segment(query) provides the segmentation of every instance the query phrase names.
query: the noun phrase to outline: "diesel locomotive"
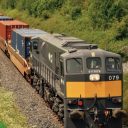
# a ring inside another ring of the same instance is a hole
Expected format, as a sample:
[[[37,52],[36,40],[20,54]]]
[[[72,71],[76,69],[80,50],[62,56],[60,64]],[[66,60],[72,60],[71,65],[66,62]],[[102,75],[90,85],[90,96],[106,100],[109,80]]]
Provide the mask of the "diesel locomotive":
[[[88,43],[78,38],[65,36],[64,34],[51,34],[47,33],[40,36],[34,37],[31,41],[32,46],[31,60],[32,65],[31,70],[31,83],[36,89],[39,93],[50,105],[54,112],[56,112],[60,118],[64,120],[64,127],[67,128],[122,128],[122,121],[121,117],[125,115],[125,111],[122,110],[122,97],[123,93],[122,90],[123,84],[123,80],[122,61],[120,55],[100,49],[99,49],[97,45]]]

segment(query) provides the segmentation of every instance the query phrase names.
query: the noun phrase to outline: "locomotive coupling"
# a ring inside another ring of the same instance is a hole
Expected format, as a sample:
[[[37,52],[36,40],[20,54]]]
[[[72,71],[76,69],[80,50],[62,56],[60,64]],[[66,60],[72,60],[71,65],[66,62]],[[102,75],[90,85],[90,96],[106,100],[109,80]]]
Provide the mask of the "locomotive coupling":
[[[114,111],[113,109],[112,116],[115,118],[128,118],[128,114],[125,110],[115,109]]]
[[[76,110],[72,110],[70,113],[69,117],[72,119],[84,119],[85,115],[85,112],[83,111]]]

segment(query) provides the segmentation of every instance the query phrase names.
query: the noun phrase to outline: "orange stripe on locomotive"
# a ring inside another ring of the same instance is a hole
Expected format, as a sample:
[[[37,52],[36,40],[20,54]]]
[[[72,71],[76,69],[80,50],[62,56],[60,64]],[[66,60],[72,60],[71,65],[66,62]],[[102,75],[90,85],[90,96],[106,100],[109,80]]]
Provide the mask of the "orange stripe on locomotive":
[[[104,98],[108,97],[112,96],[110,97],[122,96],[122,81],[120,80],[116,81],[108,81],[92,82],[66,82],[66,92],[67,98],[94,98],[96,95],[99,98]]]

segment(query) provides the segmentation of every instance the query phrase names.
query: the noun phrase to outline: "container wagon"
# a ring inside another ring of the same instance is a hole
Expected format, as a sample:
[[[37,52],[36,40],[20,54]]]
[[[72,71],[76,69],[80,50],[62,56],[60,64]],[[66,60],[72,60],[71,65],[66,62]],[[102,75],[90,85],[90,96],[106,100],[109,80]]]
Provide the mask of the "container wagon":
[[[5,16],[4,17],[1,13],[0,15],[0,21],[4,21],[13,20],[13,18]],[[2,44],[3,41],[0,37],[0,48],[5,51],[5,47],[3,43]]]
[[[28,28],[29,26],[29,25],[23,22],[16,20],[10,20],[6,21],[0,21],[0,47],[4,52],[8,53],[7,48],[8,44],[12,43],[11,42],[11,31],[16,28],[20,29],[21,28]]]
[[[13,18],[12,17],[4,16],[0,16],[0,21],[4,21],[13,20]]]
[[[29,74],[30,64],[30,53],[31,43],[30,41],[32,37],[42,35],[46,33],[46,32],[43,31],[38,29],[29,29],[25,28],[23,29],[14,29],[12,32],[11,40],[11,44],[9,46],[8,44],[8,49],[9,55],[11,60],[22,74],[25,76],[27,76]]]

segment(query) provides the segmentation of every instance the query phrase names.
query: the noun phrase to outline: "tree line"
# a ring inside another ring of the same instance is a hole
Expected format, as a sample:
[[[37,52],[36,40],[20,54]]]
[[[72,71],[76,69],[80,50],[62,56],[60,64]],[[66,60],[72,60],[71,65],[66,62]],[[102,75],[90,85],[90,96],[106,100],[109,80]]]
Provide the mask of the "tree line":
[[[103,31],[108,33],[105,35],[109,37],[103,37],[106,38],[107,42],[112,42],[114,46],[112,48],[115,46],[115,42],[121,42],[125,39],[125,43],[128,38],[128,0],[17,0],[0,0],[0,6],[2,9],[6,9],[11,10],[16,9],[20,11],[25,11],[31,16],[36,18],[37,17],[41,18],[44,20],[46,20],[52,17],[57,14],[61,15],[63,17],[58,17],[60,18],[64,17],[64,19],[72,23],[79,24],[81,24],[77,27],[80,27],[80,31],[88,31],[88,29],[94,31]],[[128,51],[128,47],[125,47],[120,50],[116,49],[122,54],[124,54],[128,56],[128,53],[125,52]],[[88,28],[85,27],[89,26],[88,27]]]
[[[54,12],[56,10],[64,9],[65,15],[67,14],[71,15],[71,18],[74,19],[76,18],[83,13],[87,13],[88,17],[89,17],[92,24],[92,26],[94,29],[99,28],[107,29],[108,28],[112,25],[112,23],[116,21],[127,20],[128,12],[128,1],[126,0],[17,0],[0,0],[0,4],[2,8],[7,9],[12,9],[16,8],[19,10],[27,10],[29,14],[35,17],[40,17],[44,16],[44,13]],[[84,5],[86,2],[86,8]]]

